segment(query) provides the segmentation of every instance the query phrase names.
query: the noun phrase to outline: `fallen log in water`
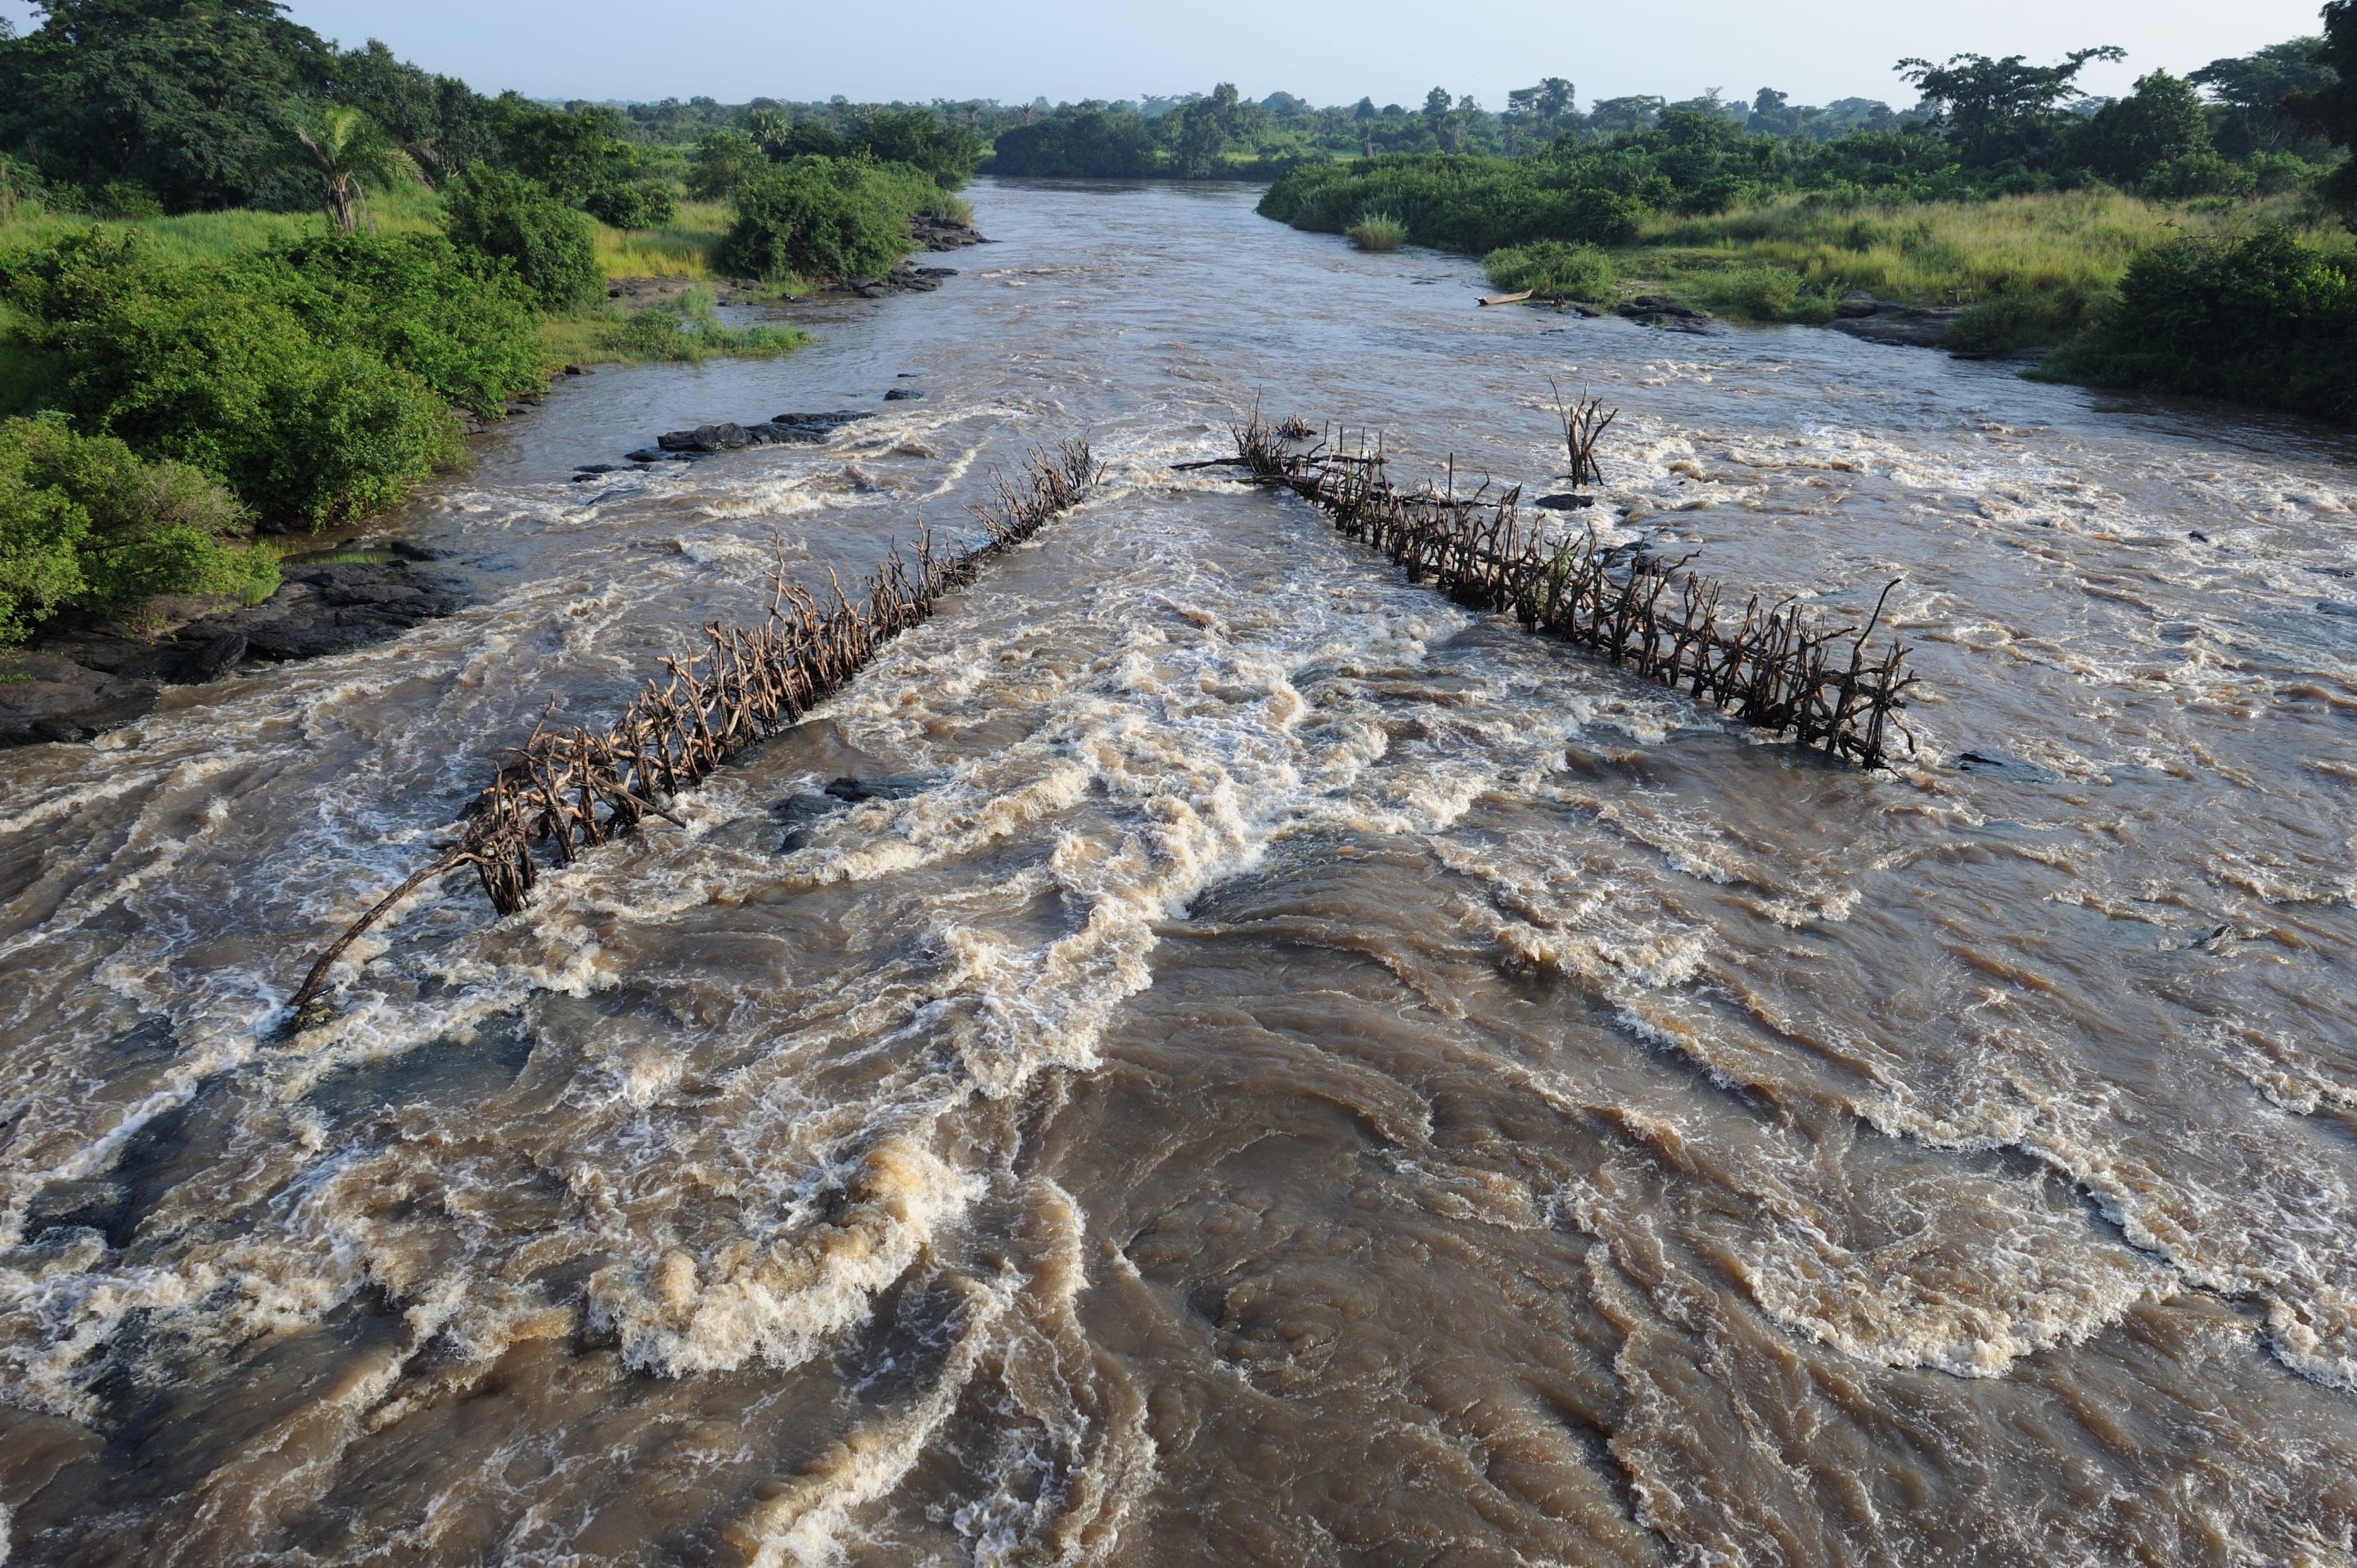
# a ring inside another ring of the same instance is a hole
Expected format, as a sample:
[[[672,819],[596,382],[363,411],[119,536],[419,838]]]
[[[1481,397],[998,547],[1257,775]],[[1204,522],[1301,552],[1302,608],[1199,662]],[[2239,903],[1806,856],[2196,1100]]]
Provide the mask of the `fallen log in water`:
[[[1892,732],[1915,744],[1899,714],[1916,677],[1903,671],[1908,650],[1894,639],[1874,658],[1866,648],[1895,581],[1886,587],[1864,628],[1826,627],[1789,598],[1771,603],[1751,595],[1738,621],[1721,585],[1684,570],[1692,555],[1666,561],[1632,547],[1605,547],[1588,527],[1576,539],[1521,514],[1519,487],[1496,498],[1398,489],[1388,480],[1382,445],[1344,451],[1338,436],[1298,450],[1255,413],[1233,430],[1241,465],[1257,484],[1298,494],[1324,511],[1339,532],[1384,552],[1415,581],[1427,581],[1462,603],[1514,614],[1523,625],[1582,644],[1661,684],[1690,693],[1749,724],[1869,768],[1887,766]],[[1565,413],[1574,467],[1593,471],[1595,441],[1612,417],[1592,398]]]
[[[985,558],[1019,545],[1049,520],[1076,505],[1099,476],[1087,443],[1075,439],[1053,452],[1032,452],[1015,478],[1001,478],[993,501],[974,510],[988,538],[974,550],[942,553],[920,537],[913,567],[897,553],[852,595],[827,570],[834,603],[830,608],[777,568],[770,613],[756,627],[706,626],[700,652],[663,660],[664,680],[651,682],[608,728],[554,731],[543,723],[497,767],[491,783],[465,808],[457,841],[377,902],[321,954],[287,1005],[298,1016],[321,993],[335,963],[355,940],[416,888],[453,870],[470,869],[499,915],[522,910],[537,879],[536,845],[561,866],[654,816],[679,825],[662,802],[698,784],[742,746],[797,722],[813,705],[841,686],[890,639],[929,618],[941,594],[973,582]]]

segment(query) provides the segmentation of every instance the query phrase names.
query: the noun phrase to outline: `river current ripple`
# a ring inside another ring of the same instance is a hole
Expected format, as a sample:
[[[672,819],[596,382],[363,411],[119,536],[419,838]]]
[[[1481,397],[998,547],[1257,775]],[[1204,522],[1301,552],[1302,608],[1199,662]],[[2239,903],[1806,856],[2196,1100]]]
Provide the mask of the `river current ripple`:
[[[477,607],[371,651],[190,690],[102,743],[0,757],[0,1498],[13,1563],[2346,1563],[2357,1543],[2357,450],[2345,436],[2236,412],[2119,400],[1805,328],[1687,335],[1472,304],[1476,269],[1434,254],[1369,255],[1254,218],[1248,191],[984,183],[981,249],[932,296],[802,306],[821,341],[778,364],[627,370],[568,385],[400,524],[476,580]],[[1555,467],[1548,377],[1613,403],[1605,527],[1847,618],[1900,576],[1886,621],[1920,648],[1919,757],[1873,778],[1760,739],[1684,700],[1411,585],[1300,507],[1169,465],[1224,450],[1226,420],[1248,406],[1388,429],[1400,468],[1544,483]],[[281,1036],[274,1011],[324,940],[416,862],[544,703],[594,719],[704,619],[751,616],[775,538],[801,571],[856,573],[981,499],[994,464],[1085,432],[1109,482],[800,725],[723,773],[665,827],[548,878],[531,913],[495,921],[469,891],[417,902],[360,949],[326,1026]],[[565,483],[660,428],[846,405],[881,411],[830,442]],[[791,846],[774,808],[843,775],[913,775],[921,788],[827,815]]]

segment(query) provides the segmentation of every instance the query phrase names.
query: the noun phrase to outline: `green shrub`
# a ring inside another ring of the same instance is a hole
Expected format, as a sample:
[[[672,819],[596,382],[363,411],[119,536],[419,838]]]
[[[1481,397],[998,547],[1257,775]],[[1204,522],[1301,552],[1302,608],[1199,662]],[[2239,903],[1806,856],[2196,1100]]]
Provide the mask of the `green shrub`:
[[[116,220],[135,220],[156,218],[164,215],[163,204],[146,187],[135,180],[120,179],[105,183],[90,204],[93,215]]]
[[[544,188],[522,177],[477,164],[447,188],[448,237],[486,274],[505,264],[544,308],[557,312],[582,307],[604,296],[604,279],[597,263],[593,228],[584,214],[553,197]]]
[[[667,224],[676,216],[677,198],[669,183],[652,178],[616,183],[594,193],[583,203],[587,210],[599,221],[622,230],[648,230]]]
[[[1530,291],[1538,295],[1585,300],[1600,299],[1611,291],[1617,277],[1611,261],[1598,246],[1544,240],[1491,252],[1484,260],[1485,272],[1493,285],[1504,291]]]
[[[811,279],[844,279],[881,274],[915,248],[908,229],[910,218],[940,199],[939,188],[931,178],[912,167],[807,156],[758,173],[737,188],[737,216],[717,251],[717,265],[729,274],[773,280],[797,274]]]
[[[766,323],[734,328],[718,320],[714,293],[709,287],[696,287],[670,301],[626,316],[601,334],[598,345],[606,351],[624,360],[697,362],[714,357],[777,357],[799,346],[806,339],[791,327]]]
[[[2041,368],[2041,375],[2097,384],[2226,398],[2357,420],[2357,252],[2310,243],[2280,228],[2232,241],[2181,240],[2147,251],[2130,264],[2116,298]]]
[[[2173,200],[2212,196],[2250,196],[2256,189],[2256,174],[2245,166],[2231,164],[2215,152],[2205,148],[2185,153],[2153,166],[2137,185],[2137,193],[2154,199]]]
[[[1974,305],[1960,314],[1950,326],[1945,347],[1964,355],[1992,355],[2061,344],[2081,328],[2102,295],[2083,285],[2065,285],[2054,288],[2006,294]]]
[[[769,161],[759,144],[742,131],[725,129],[707,134],[697,142],[690,156],[689,194],[699,200],[727,199],[747,178],[767,167]]]
[[[376,509],[396,500],[436,466],[457,456],[456,424],[447,402],[419,372],[388,358],[386,347],[413,333],[419,356],[429,357],[424,324],[377,323],[374,334],[360,329],[349,295],[338,308],[333,291],[295,270],[283,254],[206,266],[167,265],[140,234],[82,231],[42,250],[0,261],[0,294],[13,313],[24,361],[38,368],[40,404],[67,412],[80,429],[119,436],[142,456],[187,463],[227,482],[244,502],[267,518],[319,521]]]
[[[249,601],[266,596],[279,582],[276,556],[266,548],[227,543],[243,532],[244,518],[233,499],[218,483],[179,463],[144,463],[119,439],[75,435],[61,416],[0,421],[0,646],[10,646],[58,610],[75,607],[114,616],[157,594],[219,595]]]
[[[1639,193],[1613,188],[1593,168],[1568,168],[1547,159],[1510,160],[1465,156],[1386,156],[1357,162],[1303,165],[1278,177],[1258,205],[1261,213],[1300,228],[1341,233],[1368,211],[1385,211],[1405,225],[1410,240],[1437,247],[1479,254],[1543,238],[1605,245],[1630,242],[1651,209]]]
[[[1408,238],[1406,227],[1388,213],[1371,213],[1345,231],[1346,235],[1359,249],[1377,252],[1395,252]]]
[[[236,273],[296,310],[317,336],[358,345],[412,372],[448,402],[489,419],[517,394],[544,388],[545,371],[533,302],[518,281],[501,271],[487,280],[473,274],[452,242],[438,235],[411,234],[381,239],[364,234],[333,234],[280,244],[241,264]]]
[[[1784,267],[1764,265],[1728,270],[1700,280],[1700,294],[1714,311],[1728,317],[1763,322],[1781,322],[1794,319],[1803,298],[1803,281],[1799,274]]]
[[[963,187],[980,163],[985,150],[981,139],[968,128],[950,123],[933,110],[887,110],[863,112],[844,140],[848,149],[879,162],[920,169],[945,191]]]

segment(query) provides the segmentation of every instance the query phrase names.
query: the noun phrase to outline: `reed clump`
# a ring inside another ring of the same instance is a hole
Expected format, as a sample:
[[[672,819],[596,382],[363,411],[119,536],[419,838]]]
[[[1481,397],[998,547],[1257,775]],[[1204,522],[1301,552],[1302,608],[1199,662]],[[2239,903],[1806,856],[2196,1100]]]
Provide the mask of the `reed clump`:
[[[1519,486],[1496,497],[1401,489],[1388,479],[1383,447],[1361,437],[1350,451],[1338,432],[1304,449],[1254,414],[1233,429],[1239,465],[1260,485],[1297,494],[1324,511],[1339,532],[1386,553],[1414,581],[1427,582],[1463,604],[1514,614],[1523,626],[1591,648],[1616,665],[1716,705],[1750,725],[1869,769],[1887,766],[1893,736],[1915,742],[1899,715],[1916,677],[1904,671],[1908,650],[1893,638],[1875,655],[1867,646],[1894,581],[1862,628],[1827,626],[1793,600],[1749,596],[1738,618],[1723,585],[1685,570],[1693,555],[1665,560],[1636,547],[1607,547],[1586,527],[1576,539],[1521,513]],[[1575,463],[1593,464],[1593,443],[1609,418],[1587,399],[1583,415],[1566,415]],[[1576,416],[1589,427],[1584,452],[1577,438]]]
[[[490,783],[463,810],[457,841],[378,901],[322,953],[288,1004],[298,1018],[322,991],[336,961],[357,939],[420,886],[453,871],[470,870],[497,914],[511,915],[526,908],[544,856],[562,866],[654,817],[680,825],[662,802],[696,786],[743,747],[797,722],[814,704],[841,687],[890,639],[929,618],[942,595],[973,582],[989,558],[1015,548],[1082,499],[1100,474],[1085,440],[1070,440],[1052,451],[1034,451],[1013,477],[1001,476],[994,499],[974,510],[987,537],[972,550],[943,552],[921,535],[912,564],[897,553],[855,592],[846,592],[829,568],[832,605],[788,579],[782,563],[774,571],[770,612],[756,626],[704,628],[701,650],[663,660],[663,677],[650,682],[616,721],[602,728],[550,729],[544,721],[496,767]]]
[[[1346,236],[1359,249],[1373,252],[1394,252],[1409,238],[1406,224],[1388,213],[1375,212],[1365,215],[1345,231]]]

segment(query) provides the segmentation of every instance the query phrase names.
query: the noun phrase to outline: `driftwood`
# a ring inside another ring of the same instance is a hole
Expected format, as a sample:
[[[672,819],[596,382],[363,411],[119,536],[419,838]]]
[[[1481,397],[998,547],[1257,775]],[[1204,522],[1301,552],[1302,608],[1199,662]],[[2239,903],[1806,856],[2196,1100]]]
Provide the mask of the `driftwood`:
[[[1516,292],[1478,297],[1477,304],[1481,306],[1499,306],[1526,302],[1534,297],[1535,290],[1524,290]]]
[[[1519,486],[1489,499],[1487,484],[1473,496],[1397,489],[1388,480],[1382,444],[1346,450],[1338,434],[1303,451],[1283,440],[1255,414],[1233,429],[1239,457],[1254,483],[1296,493],[1322,510],[1339,532],[1386,553],[1415,581],[1428,582],[1461,603],[1514,614],[1523,625],[1591,648],[1617,665],[1726,710],[1745,722],[1867,768],[1886,767],[1894,733],[1913,751],[1914,738],[1898,716],[1916,679],[1902,669],[1909,650],[1894,639],[1872,657],[1867,647],[1896,581],[1886,586],[1863,628],[1825,626],[1789,597],[1770,603],[1753,594],[1737,615],[1721,585],[1684,570],[1694,557],[1649,557],[1641,547],[1606,547],[1589,527],[1575,539],[1521,513]],[[1588,442],[1573,445],[1574,460],[1593,462],[1593,440],[1610,421],[1586,403]]]
[[[447,873],[470,868],[496,913],[509,915],[526,908],[543,854],[563,866],[653,816],[679,825],[662,802],[698,784],[744,746],[795,724],[813,705],[840,687],[889,639],[929,618],[942,594],[972,582],[987,558],[1013,548],[1078,501],[1099,476],[1087,443],[1071,440],[1053,453],[1033,452],[1015,478],[1001,477],[992,502],[974,509],[987,542],[970,551],[943,553],[921,536],[912,564],[897,553],[852,594],[828,571],[832,605],[789,580],[782,563],[775,569],[772,604],[765,621],[751,627],[706,626],[699,650],[663,660],[664,679],[651,682],[606,729],[551,730],[544,721],[496,767],[490,784],[464,809],[458,840],[370,908],[319,956],[288,1005],[297,1016],[322,992],[336,961],[357,939],[418,887]]]

